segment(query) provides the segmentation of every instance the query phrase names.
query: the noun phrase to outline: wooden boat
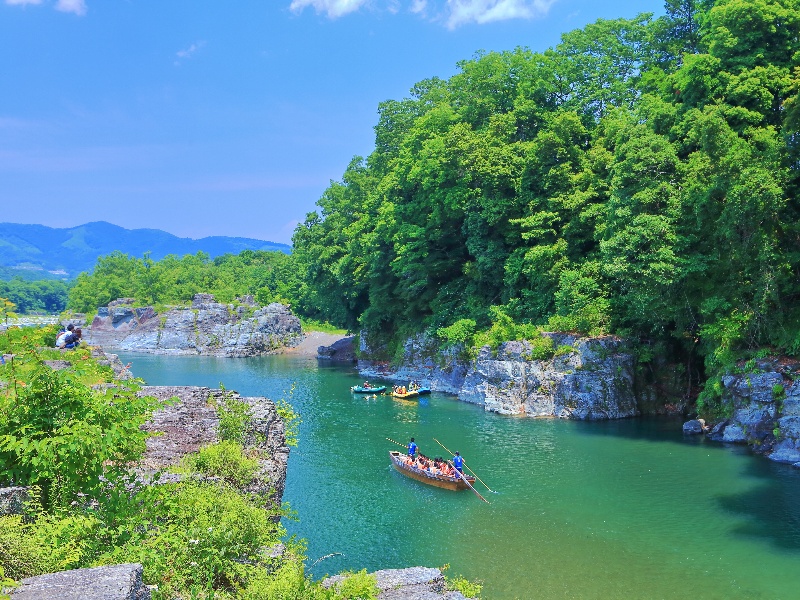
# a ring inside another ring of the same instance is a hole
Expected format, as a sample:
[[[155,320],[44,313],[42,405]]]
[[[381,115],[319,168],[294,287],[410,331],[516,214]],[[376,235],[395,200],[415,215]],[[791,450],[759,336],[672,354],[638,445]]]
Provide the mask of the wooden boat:
[[[384,392],[387,388],[386,386],[373,387],[365,388],[361,386],[353,386],[350,388],[353,393],[380,393]]]
[[[464,479],[471,485],[475,483],[475,478],[469,475],[463,475],[463,478],[458,476],[453,477],[440,474],[436,475],[424,470],[406,464],[406,455],[398,451],[389,451],[391,461],[394,468],[405,476],[433,486],[456,491],[469,488]]]
[[[405,393],[401,393],[395,391],[391,393],[393,397],[401,399],[406,399],[406,400],[418,397],[420,392],[416,391],[409,391]]]

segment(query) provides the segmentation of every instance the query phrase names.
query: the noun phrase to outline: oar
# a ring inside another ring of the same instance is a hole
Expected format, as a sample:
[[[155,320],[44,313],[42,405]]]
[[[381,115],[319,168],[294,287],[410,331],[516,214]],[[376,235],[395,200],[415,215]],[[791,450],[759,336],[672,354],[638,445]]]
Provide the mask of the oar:
[[[482,483],[490,492],[495,493],[488,485],[483,482],[480,478],[466,463],[464,460],[464,465],[476,479]],[[454,453],[452,452],[437,439],[433,438],[437,443],[449,453],[454,457]]]
[[[405,444],[403,444],[395,441],[388,437],[384,439],[386,439],[389,441],[407,449],[409,447]]]
[[[469,482],[463,474],[459,470],[455,468],[454,464],[448,460],[448,463],[461,478],[468,487],[482,500],[488,504],[490,504]]]

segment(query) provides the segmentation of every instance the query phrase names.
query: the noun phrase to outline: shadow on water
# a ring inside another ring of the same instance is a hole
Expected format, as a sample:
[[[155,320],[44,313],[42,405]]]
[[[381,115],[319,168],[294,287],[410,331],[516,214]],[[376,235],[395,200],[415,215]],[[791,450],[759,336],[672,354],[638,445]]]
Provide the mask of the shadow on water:
[[[747,467],[745,475],[762,480],[758,486],[745,492],[717,496],[720,507],[731,513],[745,517],[746,521],[732,529],[735,534],[751,538],[760,538],[781,549],[800,552],[800,477],[800,472],[790,466],[756,458]]]

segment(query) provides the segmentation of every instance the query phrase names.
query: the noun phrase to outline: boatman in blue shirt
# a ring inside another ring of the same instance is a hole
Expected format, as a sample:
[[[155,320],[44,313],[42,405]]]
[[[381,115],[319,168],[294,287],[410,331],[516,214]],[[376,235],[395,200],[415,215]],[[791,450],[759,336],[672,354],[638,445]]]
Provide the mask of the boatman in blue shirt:
[[[464,460],[460,455],[458,451],[456,451],[453,460],[453,464],[455,468],[459,473],[463,473],[463,468]]]
[[[415,458],[417,450],[417,446],[413,437],[410,438],[410,442],[408,445],[408,456],[412,458],[412,459]]]

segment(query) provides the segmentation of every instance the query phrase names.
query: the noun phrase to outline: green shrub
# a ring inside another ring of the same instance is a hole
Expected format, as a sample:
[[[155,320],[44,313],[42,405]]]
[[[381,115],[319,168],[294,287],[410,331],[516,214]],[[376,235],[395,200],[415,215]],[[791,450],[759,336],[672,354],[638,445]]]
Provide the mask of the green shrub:
[[[334,594],[332,598],[344,600],[371,600],[375,599],[380,591],[377,586],[375,576],[367,573],[365,569],[355,573],[351,572],[341,573],[345,577],[342,581],[335,584],[332,588]]]
[[[212,400],[216,408],[219,419],[218,434],[220,439],[233,441],[243,445],[245,441],[247,430],[252,414],[250,406],[242,400],[234,396],[231,392],[227,392],[223,384],[220,382],[220,388],[223,392],[221,398]]]
[[[31,534],[31,526],[23,521],[22,517],[18,515],[0,517],[0,569],[4,570],[5,574],[13,580],[17,580],[51,571],[55,565],[51,558],[48,549],[39,544]]]
[[[472,582],[463,577],[458,576],[454,577],[446,577],[446,585],[448,590],[457,591],[467,598],[479,598],[482,590],[482,585],[476,582]]]
[[[554,343],[552,338],[540,334],[532,337],[528,340],[531,345],[531,357],[535,360],[547,360],[553,357],[555,353],[554,348]]]
[[[442,327],[436,330],[437,335],[443,342],[446,347],[450,347],[458,345],[462,345],[466,346],[471,345],[476,329],[476,322],[472,319],[461,319],[447,327]]]
[[[145,582],[159,584],[159,598],[170,599],[189,589],[230,591],[244,586],[257,569],[267,563],[262,550],[276,544],[284,530],[271,520],[270,512],[232,489],[208,483],[185,482],[180,484],[160,485],[145,489],[133,500],[139,502],[139,512],[133,512],[117,527],[125,531],[125,536],[93,561],[99,564],[112,564],[122,562],[139,562],[143,564]]]
[[[116,478],[143,453],[148,435],[141,427],[160,403],[151,397],[139,397],[136,392],[140,389],[136,381],[114,381],[110,368],[98,366],[87,349],[78,349],[70,353],[71,368],[56,371],[43,363],[48,358],[63,358],[57,349],[39,349],[40,345],[55,337],[55,328],[40,329],[10,329],[0,336],[0,346],[13,352],[16,358],[0,367],[0,378],[9,384],[0,390],[0,475],[0,481],[17,485],[39,485],[42,490],[42,502],[49,507],[69,505],[80,492],[96,498],[102,492],[107,480]],[[97,384],[112,384],[97,389]]]
[[[187,456],[184,460],[185,465],[189,470],[211,477],[218,477],[233,486],[243,487],[252,481],[259,468],[259,462],[257,458],[245,455],[244,447],[237,442],[230,440],[224,440],[218,443],[205,446],[196,453]]]
[[[301,422],[299,414],[295,412],[292,406],[286,400],[280,399],[275,402],[277,412],[284,423],[285,436],[286,444],[293,447],[297,446],[298,441],[299,429]],[[294,384],[289,393],[291,395],[294,389]]]
[[[328,592],[319,585],[314,583],[306,576],[302,562],[297,560],[284,563],[272,574],[264,570],[258,573],[251,579],[241,595],[242,600],[327,600],[329,596]]]

